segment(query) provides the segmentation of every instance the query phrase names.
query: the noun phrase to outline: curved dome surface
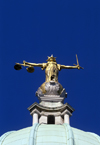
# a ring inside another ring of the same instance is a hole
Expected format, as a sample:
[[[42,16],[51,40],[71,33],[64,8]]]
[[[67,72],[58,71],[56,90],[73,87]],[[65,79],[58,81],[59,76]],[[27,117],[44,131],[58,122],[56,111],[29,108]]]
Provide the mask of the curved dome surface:
[[[100,145],[100,137],[97,135],[93,133],[85,132],[81,130],[71,127],[67,124],[59,125],[47,124],[35,124],[31,127],[26,128],[16,131],[14,131],[8,132],[4,134],[0,137],[0,145]]]

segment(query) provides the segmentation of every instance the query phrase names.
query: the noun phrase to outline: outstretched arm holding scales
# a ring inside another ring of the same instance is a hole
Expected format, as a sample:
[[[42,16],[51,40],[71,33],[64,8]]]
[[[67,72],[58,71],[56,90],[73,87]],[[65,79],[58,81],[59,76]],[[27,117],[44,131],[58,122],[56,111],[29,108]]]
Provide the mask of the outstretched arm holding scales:
[[[43,64],[30,63],[30,62],[23,61],[23,64],[17,63],[15,64],[19,65],[26,66],[31,66],[42,67]]]
[[[25,66],[23,67],[27,66],[29,68],[26,68],[28,72],[32,73],[33,71],[34,73],[34,67],[33,69],[34,65],[36,67],[41,67],[43,69],[44,64],[46,65],[46,63],[44,63],[40,64],[42,63],[34,63],[26,62],[24,59],[23,64],[17,63],[16,64],[14,67],[16,70],[19,70],[23,68],[20,66]]]

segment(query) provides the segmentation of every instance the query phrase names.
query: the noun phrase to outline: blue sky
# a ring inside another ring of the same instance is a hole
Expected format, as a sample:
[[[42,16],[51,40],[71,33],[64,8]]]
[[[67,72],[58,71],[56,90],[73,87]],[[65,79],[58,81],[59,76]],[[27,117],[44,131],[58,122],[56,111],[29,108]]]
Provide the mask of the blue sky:
[[[35,93],[40,85],[45,81],[45,72],[39,68],[35,68],[35,72],[31,74],[27,72],[25,68],[19,71],[14,70],[15,61],[16,62],[22,63],[23,59],[29,62],[39,63],[46,62],[48,56],[52,54],[56,57],[59,64],[69,65],[73,65],[76,61],[75,55],[78,55],[80,65],[85,68],[83,70],[79,70],[75,69],[71,70],[61,70],[59,73],[59,81],[66,90],[68,94],[68,98],[64,100],[71,105],[75,110],[71,119],[71,126],[82,130],[87,131],[93,132],[100,135],[100,112],[99,114],[100,108],[100,1],[98,0],[92,1],[94,0],[35,0],[1,0],[0,3],[1,10],[0,19],[0,70],[0,114],[0,135],[8,131],[21,129],[30,126],[32,122],[32,118],[29,113],[27,109],[31,104],[38,101],[37,96],[36,98]]]

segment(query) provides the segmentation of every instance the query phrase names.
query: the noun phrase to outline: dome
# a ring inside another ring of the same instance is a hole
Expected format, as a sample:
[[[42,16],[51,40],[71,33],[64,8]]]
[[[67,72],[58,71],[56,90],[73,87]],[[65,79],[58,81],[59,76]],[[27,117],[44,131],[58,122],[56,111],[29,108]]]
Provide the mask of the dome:
[[[93,133],[87,132],[71,127],[67,124],[58,125],[52,124],[37,124],[39,123],[35,124],[31,127],[26,128],[16,131],[6,132],[8,133],[3,134],[0,138],[0,145],[67,145],[100,145],[100,137],[97,135]]]

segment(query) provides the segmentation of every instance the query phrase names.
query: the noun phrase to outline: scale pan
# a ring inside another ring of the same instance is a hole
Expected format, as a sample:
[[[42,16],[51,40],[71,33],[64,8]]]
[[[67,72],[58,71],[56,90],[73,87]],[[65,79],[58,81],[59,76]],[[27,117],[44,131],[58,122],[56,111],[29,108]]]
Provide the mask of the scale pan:
[[[29,73],[33,73],[34,72],[34,68],[33,67],[29,67],[27,68],[26,68]]]
[[[21,65],[16,64],[14,67],[15,70],[19,70],[22,69]]]

